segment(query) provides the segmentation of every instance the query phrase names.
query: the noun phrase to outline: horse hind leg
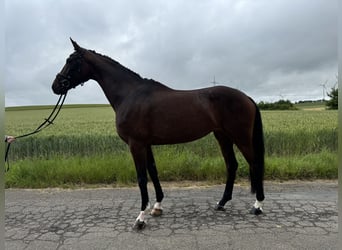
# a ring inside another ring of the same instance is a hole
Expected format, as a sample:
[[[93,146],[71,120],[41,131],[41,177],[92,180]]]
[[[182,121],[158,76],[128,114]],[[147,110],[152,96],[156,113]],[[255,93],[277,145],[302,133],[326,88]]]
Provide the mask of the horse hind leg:
[[[262,212],[262,201],[265,199],[263,186],[264,172],[264,167],[265,149],[263,133],[262,121],[260,111],[256,106],[256,112],[255,116],[253,132],[252,141],[252,160],[250,163],[251,180],[252,186],[252,191],[256,191],[256,201],[253,207],[251,212],[256,215],[261,214]]]
[[[256,194],[256,200],[250,212],[251,213],[257,215],[262,214],[263,212],[263,201],[265,197],[264,195],[263,182],[263,174],[264,176],[263,169],[264,169],[263,162],[263,155],[258,155],[255,151],[252,146],[238,146],[249,165],[250,169],[251,192]],[[260,157],[262,157],[262,161],[261,162]]]
[[[225,209],[224,207],[227,202],[232,199],[233,186],[235,181],[237,168],[238,168],[238,164],[235,155],[233,147],[233,143],[229,140],[229,138],[222,133],[216,132],[214,134],[216,138],[219,143],[225,162],[227,171],[227,175],[226,184],[224,192],[222,199],[218,202],[215,208],[215,210],[220,211],[224,211]]]
[[[261,173],[259,163],[254,162],[253,164],[250,164],[250,171],[252,187],[252,193],[256,193],[256,200],[250,212],[252,214],[258,215],[263,213],[263,202],[265,198],[264,194],[263,181],[263,173]]]

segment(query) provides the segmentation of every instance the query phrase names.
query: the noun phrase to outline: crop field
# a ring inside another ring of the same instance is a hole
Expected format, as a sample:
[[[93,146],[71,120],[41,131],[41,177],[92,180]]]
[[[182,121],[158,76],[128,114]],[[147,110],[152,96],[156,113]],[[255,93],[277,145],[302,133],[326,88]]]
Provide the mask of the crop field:
[[[127,185],[135,182],[135,169],[128,148],[117,135],[114,124],[115,114],[109,105],[71,105],[63,108],[53,125],[40,133],[27,138],[18,139],[11,147],[10,156],[10,171],[6,173],[6,187],[46,187],[96,184]],[[307,111],[300,110],[296,111],[263,111],[262,116],[264,127],[266,154],[266,179],[292,179],[337,178],[337,111]],[[215,183],[220,183],[225,181],[226,172],[222,156],[216,141],[211,134],[202,139],[189,143],[173,145],[157,146],[153,147],[161,181],[177,181],[184,180],[205,181]],[[51,110],[44,107],[33,107],[21,108],[6,109],[6,134],[15,136],[32,131],[48,116]],[[239,165],[238,178],[248,178],[248,166],[241,155],[236,149]]]

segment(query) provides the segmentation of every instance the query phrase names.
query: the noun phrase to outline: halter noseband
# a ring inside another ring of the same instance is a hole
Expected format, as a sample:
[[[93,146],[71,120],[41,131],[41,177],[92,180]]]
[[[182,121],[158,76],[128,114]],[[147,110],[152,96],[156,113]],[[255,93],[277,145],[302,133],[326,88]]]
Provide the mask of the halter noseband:
[[[67,90],[73,87],[73,88],[77,85],[73,86],[70,81],[71,80],[71,76],[67,75],[67,76],[63,74],[59,73],[58,73],[56,77],[57,77],[62,88]]]

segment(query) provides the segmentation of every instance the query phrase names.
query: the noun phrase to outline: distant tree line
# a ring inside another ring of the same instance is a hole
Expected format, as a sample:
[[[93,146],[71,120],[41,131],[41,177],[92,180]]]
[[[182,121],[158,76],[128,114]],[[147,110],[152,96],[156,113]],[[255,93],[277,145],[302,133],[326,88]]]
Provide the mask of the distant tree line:
[[[264,102],[262,101],[257,104],[259,108],[259,109],[264,110],[297,110],[297,109],[291,101],[287,100],[280,100],[272,103],[268,102]]]
[[[260,109],[263,110],[297,110],[298,108],[289,100],[285,100],[281,99],[281,100],[274,102],[266,102],[262,101],[257,104]],[[306,103],[325,102],[326,108],[331,110],[335,109],[338,109],[338,89],[337,87],[333,87],[330,92],[326,93],[330,98],[330,99],[326,101],[322,100],[310,101],[301,101],[297,102],[300,104],[302,103]]]

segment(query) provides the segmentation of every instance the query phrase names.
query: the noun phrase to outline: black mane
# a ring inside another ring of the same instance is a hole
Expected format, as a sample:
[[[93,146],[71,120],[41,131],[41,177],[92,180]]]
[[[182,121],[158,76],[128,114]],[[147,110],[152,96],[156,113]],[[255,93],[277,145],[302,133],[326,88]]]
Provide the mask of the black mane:
[[[113,64],[113,66],[122,68],[123,70],[124,71],[131,74],[132,75],[136,78],[140,80],[144,79],[137,73],[124,66],[110,57],[106,55],[103,55],[93,50],[88,50],[89,52],[94,53],[94,54],[102,57],[102,58],[106,59],[106,61],[112,64]]]
[[[169,88],[169,87],[153,79],[145,78],[142,77],[137,73],[124,66],[110,57],[106,55],[103,55],[99,53],[94,50],[86,50],[89,52],[101,57],[111,64],[115,67],[117,68],[118,67],[124,71],[126,73],[130,74],[134,78],[140,82],[142,83],[165,88]]]

